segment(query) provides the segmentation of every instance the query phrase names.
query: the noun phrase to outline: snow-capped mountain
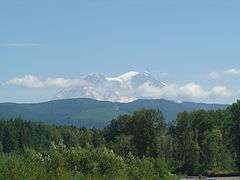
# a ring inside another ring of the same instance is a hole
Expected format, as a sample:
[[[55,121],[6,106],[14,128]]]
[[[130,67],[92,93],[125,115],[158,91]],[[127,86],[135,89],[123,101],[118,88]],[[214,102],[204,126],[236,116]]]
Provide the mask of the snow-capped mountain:
[[[103,75],[93,74],[82,77],[78,84],[64,89],[59,92],[54,99],[78,98],[93,98],[98,100],[102,100],[118,102],[129,102],[139,98],[150,98],[145,96],[144,87],[163,88],[166,84],[158,80],[150,74],[146,72],[143,73],[132,71],[126,73],[116,77],[107,77]]]

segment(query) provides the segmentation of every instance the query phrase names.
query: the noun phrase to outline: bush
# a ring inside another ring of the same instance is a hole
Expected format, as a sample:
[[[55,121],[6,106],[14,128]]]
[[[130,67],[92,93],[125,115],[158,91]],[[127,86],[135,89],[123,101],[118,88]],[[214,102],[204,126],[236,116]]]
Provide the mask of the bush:
[[[86,148],[74,147],[76,148],[62,148],[56,147],[47,151],[39,152],[30,149],[26,149],[24,154],[20,155],[12,153],[13,154],[0,154],[0,179],[9,179],[13,180],[24,179],[94,179],[163,179],[173,179],[166,162],[158,158],[143,158],[142,160],[129,153],[125,159],[113,153],[113,151],[106,148],[95,149],[90,147]]]

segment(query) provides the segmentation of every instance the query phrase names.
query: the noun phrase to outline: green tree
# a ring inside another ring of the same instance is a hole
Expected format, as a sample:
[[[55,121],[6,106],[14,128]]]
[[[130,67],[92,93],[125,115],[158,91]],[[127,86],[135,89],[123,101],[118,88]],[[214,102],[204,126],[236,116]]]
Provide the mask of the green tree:
[[[221,168],[223,159],[222,159],[224,151],[222,134],[220,130],[215,129],[205,134],[205,138],[203,142],[203,154],[204,158],[209,170],[214,169]]]
[[[236,160],[238,168],[240,169],[240,100],[237,101],[237,102],[231,105],[228,109],[231,115],[231,122],[230,127],[232,138],[232,144],[236,154]]]
[[[109,143],[109,145],[110,149],[111,149],[117,154],[122,156],[123,157],[127,156],[129,153],[136,154],[136,150],[133,142],[133,136],[129,135],[126,135],[122,134],[120,135],[115,137],[114,140]]]
[[[198,142],[198,140],[196,136],[192,126],[192,116],[189,112],[184,112],[179,114],[176,121],[176,125],[175,130],[173,135],[175,143],[175,147],[174,156],[177,161],[177,169],[183,172],[186,172],[190,174],[194,174],[197,171],[199,163],[200,155],[200,148]]]
[[[13,131],[14,130],[8,127],[5,127],[3,130],[3,137],[2,141],[3,151],[5,153],[9,153],[15,150],[17,150],[17,137],[15,136],[15,132]]]

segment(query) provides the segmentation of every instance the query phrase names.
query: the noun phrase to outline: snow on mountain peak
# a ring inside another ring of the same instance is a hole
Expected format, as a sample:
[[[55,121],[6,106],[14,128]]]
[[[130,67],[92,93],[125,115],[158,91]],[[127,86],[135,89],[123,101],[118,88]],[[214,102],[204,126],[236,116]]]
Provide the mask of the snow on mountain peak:
[[[116,77],[106,77],[106,80],[112,81],[116,81],[121,82],[132,80],[130,79],[140,74],[139,72],[131,71],[129,72],[128,72]]]
[[[131,78],[136,76],[140,74],[139,72],[131,71],[126,73],[125,73],[119,76],[118,77],[118,78],[124,80],[122,81],[127,81],[131,79]]]
[[[83,77],[81,83],[71,87],[64,89],[57,94],[55,99],[72,98],[93,98],[99,100],[103,100],[123,102],[128,102],[140,98],[144,98],[148,92],[144,92],[147,88],[151,88],[146,91],[153,89],[160,89],[165,86],[165,84],[153,77],[150,73],[146,72],[142,73],[134,71],[130,71],[119,76],[113,77],[107,77],[102,75],[98,75],[94,74]]]

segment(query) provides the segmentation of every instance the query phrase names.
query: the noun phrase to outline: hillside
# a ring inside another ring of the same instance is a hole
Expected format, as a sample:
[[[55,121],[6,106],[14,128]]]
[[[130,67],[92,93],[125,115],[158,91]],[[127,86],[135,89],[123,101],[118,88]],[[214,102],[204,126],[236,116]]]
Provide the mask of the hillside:
[[[179,112],[186,111],[191,111],[197,109],[213,110],[220,109],[224,109],[228,105],[195,103],[189,102],[177,103],[173,101],[169,101],[161,99],[151,100],[138,100],[128,103],[122,103],[103,101],[99,101],[92,99],[81,98],[77,99],[72,99],[56,100],[47,102],[39,103],[26,104],[6,103],[0,103],[0,118],[8,118],[21,117],[28,120],[46,122],[50,124],[65,125],[72,125],[80,127],[90,127],[101,128],[106,126],[111,120],[119,115],[131,113],[139,109],[145,108],[150,109],[160,109],[163,113],[164,116],[167,121],[173,121],[176,117]]]

